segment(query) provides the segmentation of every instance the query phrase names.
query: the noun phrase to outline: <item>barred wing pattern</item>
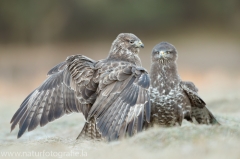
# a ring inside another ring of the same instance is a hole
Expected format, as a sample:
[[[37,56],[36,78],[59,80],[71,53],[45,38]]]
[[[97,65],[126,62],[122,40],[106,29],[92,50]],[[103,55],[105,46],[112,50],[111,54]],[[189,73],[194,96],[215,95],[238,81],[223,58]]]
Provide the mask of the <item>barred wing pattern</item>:
[[[184,90],[188,97],[192,105],[192,107],[197,107],[202,108],[206,106],[206,103],[198,96],[197,92],[196,92],[191,89],[190,89],[188,85],[184,83],[181,83],[180,85],[183,90]]]
[[[144,69],[135,66],[122,63],[113,62],[108,65],[108,71],[102,71],[104,72],[108,72],[101,75],[100,78],[98,94],[99,94],[96,100],[89,113],[88,122],[93,116],[96,120],[96,125],[97,129],[106,140],[110,141],[115,140],[124,136],[127,131],[130,136],[136,133],[142,131],[143,121],[150,122],[150,116],[151,110],[150,103],[150,99],[147,91],[149,87],[150,83],[149,75],[147,73]],[[107,69],[103,67],[103,70]]]
[[[80,55],[74,55],[67,58],[67,60],[59,64],[53,68],[48,72],[48,78],[24,100],[20,107],[14,115],[11,120],[11,130],[13,130],[18,123],[20,129],[18,133],[18,138],[21,137],[26,130],[31,131],[35,129],[38,125],[43,126],[52,121],[59,118],[65,114],[68,114],[74,112],[81,112],[87,117],[88,112],[94,100],[95,95],[94,94],[97,88],[97,84],[96,84],[91,80],[93,76],[94,72],[93,68],[96,62],[84,56]]]
[[[206,106],[205,102],[198,96],[197,91],[193,91],[198,89],[192,83],[190,86],[189,82],[182,82],[180,85],[181,87],[184,91],[188,97],[191,103],[191,116],[194,117],[199,124],[213,124],[220,125],[220,124],[213,115],[208,109]]]

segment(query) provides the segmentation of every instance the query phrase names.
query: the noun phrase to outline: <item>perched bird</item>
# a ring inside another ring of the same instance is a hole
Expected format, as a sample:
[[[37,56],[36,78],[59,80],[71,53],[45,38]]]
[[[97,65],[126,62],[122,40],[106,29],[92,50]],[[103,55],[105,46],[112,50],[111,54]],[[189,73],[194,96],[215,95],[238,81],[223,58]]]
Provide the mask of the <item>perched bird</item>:
[[[21,137],[26,130],[31,131],[35,129],[38,125],[43,126],[52,121],[59,118],[65,114],[76,112],[81,112],[85,117],[86,123],[79,137],[83,136],[93,138],[103,138],[109,141],[115,140],[124,136],[127,131],[131,135],[142,130],[143,121],[150,121],[150,98],[148,92],[150,81],[149,75],[145,69],[141,67],[141,62],[138,54],[140,48],[145,47],[140,39],[133,34],[127,33],[120,33],[113,43],[107,58],[99,61],[95,61],[83,55],[74,55],[70,56],[63,62],[51,69],[48,73],[48,77],[41,85],[28,95],[12,118],[11,123],[11,131],[19,124],[18,138]]]
[[[151,84],[149,89],[151,101],[151,123],[146,125],[147,127],[155,124],[162,126],[168,126],[181,125],[184,118],[185,119],[191,122],[195,121],[200,124],[219,124],[213,115],[208,109],[204,101],[197,94],[198,90],[192,82],[182,81],[178,74],[176,60],[177,62],[178,53],[174,46],[166,42],[162,42],[154,47],[152,51],[152,59],[151,70],[150,74]]]
[[[148,89],[150,85],[150,78],[145,69],[141,67],[141,61],[138,55],[140,47],[144,47],[141,41],[134,34],[120,34],[113,43],[108,58],[97,63],[95,67],[98,71],[96,77],[98,77],[99,84],[97,92],[98,96],[89,113],[88,114],[88,118],[81,133],[78,137],[79,138],[101,139],[106,137],[110,141],[124,136],[127,130],[129,137],[142,130],[144,121],[150,122],[150,114],[151,109],[150,104],[150,98],[148,93]]]

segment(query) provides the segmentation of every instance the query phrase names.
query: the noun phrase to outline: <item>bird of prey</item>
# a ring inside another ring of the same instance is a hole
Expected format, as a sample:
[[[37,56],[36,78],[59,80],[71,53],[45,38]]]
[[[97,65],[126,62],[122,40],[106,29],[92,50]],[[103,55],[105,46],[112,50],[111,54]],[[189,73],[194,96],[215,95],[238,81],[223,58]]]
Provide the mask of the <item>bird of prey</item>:
[[[156,125],[164,126],[168,126],[181,125],[184,118],[185,119],[191,122],[196,122],[199,124],[219,124],[213,115],[208,109],[204,101],[200,98],[198,94],[198,90],[192,82],[182,81],[179,75],[177,70],[177,66],[176,62],[178,54],[176,48],[171,44],[166,42],[162,42],[154,47],[152,51],[152,60],[150,76],[151,80],[151,84],[149,89],[151,101],[151,123],[146,125],[146,127]]]
[[[126,131],[130,135],[142,131],[143,121],[150,121],[150,97],[148,93],[148,89],[150,85],[150,79],[146,70],[141,67],[141,62],[138,53],[144,46],[140,39],[132,33],[120,33],[112,44],[108,57],[106,59],[95,61],[83,55],[74,55],[70,56],[63,62],[51,69],[48,73],[48,78],[42,84],[26,97],[19,108],[13,116],[11,122],[11,131],[19,124],[18,138],[21,137],[26,130],[31,131],[35,129],[38,125],[43,126],[52,121],[59,118],[65,114],[69,114],[75,112],[83,114],[87,122],[79,136],[88,136],[98,138],[103,138],[109,141],[115,140],[126,135]]]

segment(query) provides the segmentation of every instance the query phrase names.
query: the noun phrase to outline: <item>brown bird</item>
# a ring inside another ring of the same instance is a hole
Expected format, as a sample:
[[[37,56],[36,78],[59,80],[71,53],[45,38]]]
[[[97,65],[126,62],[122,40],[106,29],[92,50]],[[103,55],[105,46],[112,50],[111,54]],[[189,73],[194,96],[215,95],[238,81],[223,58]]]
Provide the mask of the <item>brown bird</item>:
[[[151,71],[150,75],[151,81],[150,89],[149,89],[151,101],[151,123],[145,125],[148,126],[157,125],[166,126],[181,125],[184,118],[185,119],[191,122],[195,121],[200,124],[219,124],[213,115],[208,109],[204,101],[197,94],[198,90],[192,82],[182,81],[178,74],[176,61],[178,55],[177,51],[174,46],[166,42],[162,42],[154,47],[152,51],[152,58]]]
[[[52,121],[59,118],[65,114],[76,112],[82,112],[87,121],[79,137],[83,136],[93,138],[103,138],[109,141],[115,140],[124,136],[127,131],[129,135],[142,131],[143,121],[150,121],[150,98],[148,92],[150,81],[149,75],[145,69],[141,67],[141,62],[138,54],[140,48],[145,47],[140,39],[133,34],[127,33],[120,33],[113,43],[107,58],[99,61],[95,61],[83,55],[76,55],[70,56],[63,62],[51,69],[48,73],[48,78],[24,100],[20,107],[11,119],[11,131],[19,124],[18,138],[21,137],[26,130],[31,131],[35,129],[38,125],[43,126]]]

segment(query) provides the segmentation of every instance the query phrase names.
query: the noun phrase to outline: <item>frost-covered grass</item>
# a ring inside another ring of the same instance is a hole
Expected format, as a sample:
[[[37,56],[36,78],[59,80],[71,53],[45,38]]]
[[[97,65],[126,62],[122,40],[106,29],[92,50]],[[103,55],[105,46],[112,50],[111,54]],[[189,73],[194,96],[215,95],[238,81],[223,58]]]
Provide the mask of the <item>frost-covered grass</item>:
[[[9,121],[12,115],[12,111],[9,106],[1,107],[1,114],[0,151],[3,152],[51,152],[56,156],[55,158],[63,156],[65,152],[68,156],[72,151],[81,153],[75,157],[69,156],[69,158],[96,158],[100,159],[113,158],[134,158],[138,159],[145,158],[182,158],[186,159],[191,158],[197,159],[204,158],[232,159],[240,157],[240,116],[238,116],[240,109],[238,108],[239,104],[232,104],[231,100],[220,100],[212,102],[213,107],[210,107],[216,117],[222,125],[220,126],[195,125],[185,121],[181,127],[165,128],[155,127],[147,131],[145,131],[131,138],[128,138],[117,142],[107,143],[84,141],[76,141],[75,139],[83,126],[84,120],[81,114],[74,114],[53,122],[42,128],[38,128],[31,132],[24,134],[21,139],[16,139],[17,130],[15,130],[11,133],[9,133],[10,129]],[[224,113],[221,103],[228,107],[228,113]],[[240,103],[240,100],[236,98],[234,102]],[[37,156],[33,157],[31,158],[39,158]]]

